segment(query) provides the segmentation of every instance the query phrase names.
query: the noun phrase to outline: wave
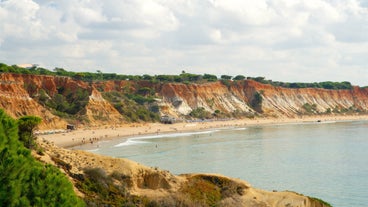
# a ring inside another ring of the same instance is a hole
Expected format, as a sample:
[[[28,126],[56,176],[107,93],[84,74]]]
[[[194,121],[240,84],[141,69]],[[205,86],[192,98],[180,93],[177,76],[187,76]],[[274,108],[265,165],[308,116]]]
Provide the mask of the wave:
[[[158,138],[173,137],[171,138],[179,137],[195,135],[202,134],[207,134],[216,132],[219,130],[211,130],[207,131],[203,131],[193,132],[175,133],[161,134],[157,135],[153,135],[143,136],[131,138],[132,139],[136,140],[147,139],[154,139]]]
[[[247,130],[247,128],[235,128],[231,130],[238,131],[243,130]]]
[[[114,147],[118,147],[127,146],[134,145],[143,144],[150,143],[148,142],[142,141],[138,141],[130,139],[129,139],[124,142],[120,143],[116,145],[114,145]]]
[[[92,150],[87,150],[85,151],[92,152],[96,152],[100,150],[98,149],[90,149]]]
[[[149,143],[151,142],[143,141],[139,141],[142,140],[152,139],[165,138],[172,138],[189,136],[203,134],[208,134],[213,133],[218,131],[220,130],[212,130],[208,131],[191,132],[179,133],[172,133],[166,134],[152,135],[136,137],[130,138],[123,142],[113,146],[115,147],[119,147],[133,145],[140,144],[144,144]]]

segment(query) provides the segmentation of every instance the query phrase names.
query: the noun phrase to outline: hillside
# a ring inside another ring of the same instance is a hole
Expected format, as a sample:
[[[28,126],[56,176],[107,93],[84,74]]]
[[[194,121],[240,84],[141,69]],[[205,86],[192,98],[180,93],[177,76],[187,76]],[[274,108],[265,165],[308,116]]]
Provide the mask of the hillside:
[[[126,159],[108,157],[94,154],[82,151],[72,151],[60,148],[46,142],[40,144],[45,150],[43,156],[36,155],[37,159],[57,166],[62,169],[64,173],[68,175],[76,187],[77,193],[83,197],[88,206],[168,206],[241,206],[264,207],[268,206],[273,207],[295,206],[302,207],[328,207],[329,205],[317,199],[305,196],[292,192],[270,192],[254,188],[248,183],[244,181],[214,174],[187,174],[176,176],[167,171],[156,168],[147,167]]]
[[[362,88],[355,86],[350,89],[340,89],[336,90],[317,88],[285,88],[262,83],[252,80],[226,81],[218,81],[199,83],[156,82],[145,80],[126,80],[84,81],[69,77],[59,76],[0,73],[0,106],[10,115],[15,118],[25,115],[36,115],[44,119],[41,128],[65,128],[66,123],[89,126],[98,126],[115,124],[122,124],[130,122],[158,122],[161,115],[169,115],[179,120],[190,119],[220,119],[233,117],[237,118],[269,117],[293,117],[322,114],[337,115],[366,113],[368,108],[368,88]]]

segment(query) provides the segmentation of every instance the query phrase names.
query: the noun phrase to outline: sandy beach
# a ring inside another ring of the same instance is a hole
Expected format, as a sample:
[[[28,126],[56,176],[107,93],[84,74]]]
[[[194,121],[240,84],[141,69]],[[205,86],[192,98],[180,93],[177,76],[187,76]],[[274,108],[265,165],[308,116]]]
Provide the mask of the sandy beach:
[[[118,126],[106,126],[91,128],[81,128],[70,131],[66,131],[62,129],[58,129],[45,131],[38,131],[37,137],[40,139],[49,141],[60,147],[68,148],[79,145],[94,143],[103,140],[110,140],[115,138],[130,137],[151,134],[176,133],[192,131],[199,131],[218,128],[241,127],[258,125],[296,123],[308,122],[343,121],[364,120],[368,120],[368,115],[349,115],[345,116],[309,116],[298,118],[266,118],[244,119],[236,119],[217,121],[193,122],[186,122],[170,124],[152,123],[135,123]]]

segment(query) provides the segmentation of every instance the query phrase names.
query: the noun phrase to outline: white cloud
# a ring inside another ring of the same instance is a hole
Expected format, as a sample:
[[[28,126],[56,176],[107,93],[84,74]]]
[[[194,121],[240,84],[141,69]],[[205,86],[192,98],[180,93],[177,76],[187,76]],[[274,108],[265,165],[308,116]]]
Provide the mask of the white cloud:
[[[39,8],[38,4],[37,4],[30,0],[21,0],[17,1],[12,0],[8,1],[1,2],[1,12],[2,16],[1,20],[1,37],[3,41],[6,36],[13,36],[19,38],[25,38],[26,34],[29,30],[33,30],[36,32],[34,33],[26,35],[32,38],[37,38],[41,26],[39,21],[36,18],[36,13]]]
[[[357,84],[368,85],[368,73],[364,72],[368,65],[364,59],[368,54],[368,4],[362,0],[211,0],[204,1],[192,0],[103,0],[68,0],[62,1],[40,0],[0,0],[0,61],[11,65],[22,62],[40,63],[49,68],[62,67],[73,70],[89,70],[93,71],[97,68],[103,71],[133,74],[149,73],[154,74],[171,73],[179,73],[184,69],[189,72],[202,73],[261,76],[275,80],[296,81],[347,80]]]
[[[218,19],[228,16],[229,19],[233,19],[233,21],[239,21],[245,24],[252,25],[264,25],[270,22],[275,15],[272,10],[267,5],[266,1],[260,0],[256,1],[250,0],[245,0],[241,1],[237,0],[213,0],[211,2],[214,7]]]

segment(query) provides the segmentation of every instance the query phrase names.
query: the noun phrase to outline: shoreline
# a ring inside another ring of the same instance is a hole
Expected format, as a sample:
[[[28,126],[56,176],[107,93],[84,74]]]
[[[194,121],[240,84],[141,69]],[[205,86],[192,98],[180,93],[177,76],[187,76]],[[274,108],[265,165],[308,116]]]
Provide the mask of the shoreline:
[[[153,123],[138,123],[126,124],[118,127],[110,126],[105,126],[101,127],[80,129],[69,131],[55,129],[55,130],[43,131],[47,134],[41,134],[37,135],[37,139],[42,139],[50,142],[59,147],[68,148],[88,144],[92,144],[96,142],[121,138],[128,138],[145,135],[155,135],[171,133],[192,132],[223,128],[240,127],[275,124],[281,124],[302,123],[306,122],[313,123],[331,121],[351,121],[368,120],[368,115],[357,115],[335,116],[308,116],[297,118],[266,118],[244,119],[235,119],[218,121],[198,122],[184,122],[171,124]],[[53,133],[46,133],[48,132],[55,132]]]

